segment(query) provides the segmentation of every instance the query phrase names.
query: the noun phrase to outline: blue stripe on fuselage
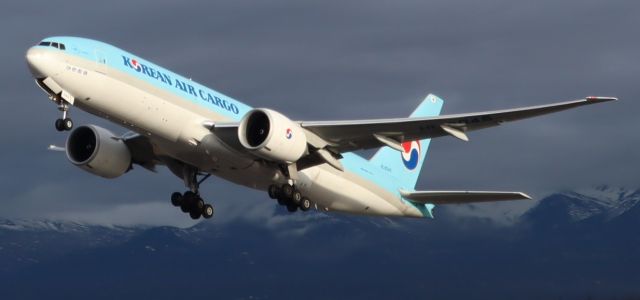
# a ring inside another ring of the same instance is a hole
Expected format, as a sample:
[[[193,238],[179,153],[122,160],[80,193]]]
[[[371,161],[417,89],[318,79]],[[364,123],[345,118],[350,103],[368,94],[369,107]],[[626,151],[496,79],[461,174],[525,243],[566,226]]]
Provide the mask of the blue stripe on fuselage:
[[[97,63],[103,63],[109,68],[123,72],[163,90],[168,91],[184,99],[214,111],[234,121],[238,121],[249,111],[251,107],[232,98],[179,75],[132,54],[108,44],[93,40],[74,37],[51,37],[44,40],[53,41],[65,44],[67,54],[84,58]],[[132,65],[133,61],[137,62],[137,68]]]
[[[101,42],[89,39],[74,37],[51,37],[44,40],[53,41],[65,44],[67,54],[80,57],[98,63],[102,58],[107,67],[123,72],[163,90],[171,92],[181,98],[216,112],[237,122],[252,108],[247,105],[177,74],[132,54],[111,45]],[[346,170],[355,174],[379,186],[397,197],[401,198],[399,192],[400,185],[394,178],[378,171],[365,159],[353,153],[344,153],[342,162]],[[425,216],[430,215],[430,210],[425,207],[417,207]],[[132,61],[136,60],[137,64]]]

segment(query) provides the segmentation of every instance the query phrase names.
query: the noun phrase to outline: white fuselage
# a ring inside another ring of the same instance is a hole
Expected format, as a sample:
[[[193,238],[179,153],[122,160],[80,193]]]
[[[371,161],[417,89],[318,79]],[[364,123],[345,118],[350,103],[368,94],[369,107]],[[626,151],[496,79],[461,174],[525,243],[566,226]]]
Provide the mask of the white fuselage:
[[[35,46],[26,55],[35,77],[40,78],[49,77],[73,97],[73,106],[127,128],[148,138],[153,146],[153,152],[158,157],[168,157],[195,167],[200,170],[244,186],[262,190],[275,183],[283,183],[287,180],[279,168],[233,149],[221,141],[203,124],[207,122],[230,122],[235,120],[184,97],[158,87],[106,64],[80,57],[67,52]],[[296,186],[316,204],[316,209],[371,215],[424,217],[423,213],[402,199],[397,191],[389,191],[349,170],[340,171],[325,164],[300,171]],[[349,153],[357,168],[367,168],[366,160]]]

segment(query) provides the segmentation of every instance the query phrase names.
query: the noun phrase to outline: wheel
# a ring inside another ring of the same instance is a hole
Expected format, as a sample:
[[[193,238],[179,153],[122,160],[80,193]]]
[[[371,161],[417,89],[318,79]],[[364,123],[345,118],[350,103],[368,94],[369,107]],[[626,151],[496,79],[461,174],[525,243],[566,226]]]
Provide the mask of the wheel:
[[[294,204],[299,205],[302,199],[302,195],[299,190],[294,190],[291,198],[293,203]]]
[[[197,211],[190,211],[189,214],[192,219],[196,220],[200,218],[201,214],[201,212]]]
[[[191,209],[192,203],[194,202],[195,198],[197,195],[194,193],[190,191],[188,191],[184,193],[182,200],[181,206],[181,211],[185,213],[189,212]]]
[[[268,189],[268,193],[270,198],[272,199],[276,199],[278,195],[278,187],[275,185],[270,185]]]
[[[187,201],[183,201],[183,203],[181,203],[180,208],[183,213],[185,213],[189,212],[189,205],[185,202]]]
[[[202,213],[203,210],[205,206],[205,203],[203,199],[199,197],[196,197],[193,202],[193,204],[191,208],[191,211],[195,211],[201,213]]]
[[[69,118],[67,118],[63,120],[63,129],[67,131],[71,130],[73,127],[73,121]]]
[[[292,197],[294,190],[293,186],[292,186],[288,184],[283,184],[281,190],[283,196],[287,199],[292,199]]]
[[[297,211],[298,207],[298,206],[290,204],[288,205],[287,206],[287,210],[292,213]]]
[[[64,126],[63,121],[64,123],[63,119],[57,119],[55,122],[55,127],[57,131],[64,131]]]
[[[302,211],[308,211],[311,207],[311,202],[308,198],[304,197],[300,202],[299,206]]]
[[[209,204],[205,204],[204,208],[202,212],[202,216],[206,219],[208,219],[212,217],[214,213],[214,209],[212,205]]]
[[[178,192],[173,192],[171,196],[171,202],[173,206],[177,207],[181,205],[183,198],[182,194]]]

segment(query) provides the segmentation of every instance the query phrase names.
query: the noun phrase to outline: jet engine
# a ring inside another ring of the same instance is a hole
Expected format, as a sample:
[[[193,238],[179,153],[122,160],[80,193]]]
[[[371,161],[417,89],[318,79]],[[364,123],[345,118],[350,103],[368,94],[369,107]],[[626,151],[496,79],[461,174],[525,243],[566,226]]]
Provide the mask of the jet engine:
[[[238,137],[241,144],[256,155],[268,160],[283,163],[290,163],[295,162],[303,156],[307,150],[307,140],[304,131],[300,125],[292,121],[283,115],[275,111],[268,109],[255,109],[248,112],[241,121],[238,131]]]
[[[123,141],[108,130],[94,125],[86,125],[78,127],[71,132],[66,142],[66,154],[70,162],[84,170],[96,175],[106,178],[115,178],[120,176],[127,172],[130,168],[132,159],[130,151]]]

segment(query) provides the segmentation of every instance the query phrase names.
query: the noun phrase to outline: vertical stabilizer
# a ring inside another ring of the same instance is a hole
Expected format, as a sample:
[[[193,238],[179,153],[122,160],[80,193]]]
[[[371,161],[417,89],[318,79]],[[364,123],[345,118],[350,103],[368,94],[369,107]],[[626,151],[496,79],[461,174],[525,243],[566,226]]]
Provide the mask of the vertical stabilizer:
[[[430,139],[415,141],[407,141],[402,144],[402,152],[387,146],[382,147],[370,160],[372,164],[388,174],[396,180],[398,184],[398,188],[409,189],[414,189],[417,181],[429,147]],[[409,117],[419,117],[439,116],[443,104],[443,100],[433,94],[429,94]]]

